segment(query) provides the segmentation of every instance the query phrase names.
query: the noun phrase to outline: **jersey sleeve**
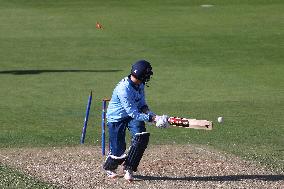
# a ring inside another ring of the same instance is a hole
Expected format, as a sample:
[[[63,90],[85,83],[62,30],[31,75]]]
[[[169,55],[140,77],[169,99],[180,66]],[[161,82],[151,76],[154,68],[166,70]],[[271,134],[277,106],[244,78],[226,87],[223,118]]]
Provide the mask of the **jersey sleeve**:
[[[142,111],[143,112],[147,114],[150,114],[151,116],[155,116],[156,114],[150,110],[150,109],[147,104],[145,97],[144,88],[144,84],[143,87],[141,91],[141,98],[140,102],[139,107]]]

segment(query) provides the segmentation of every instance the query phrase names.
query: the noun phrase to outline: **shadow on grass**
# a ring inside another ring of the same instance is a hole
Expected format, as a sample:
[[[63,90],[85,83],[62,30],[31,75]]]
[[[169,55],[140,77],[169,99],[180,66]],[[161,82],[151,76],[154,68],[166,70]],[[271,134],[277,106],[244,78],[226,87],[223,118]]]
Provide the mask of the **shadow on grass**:
[[[283,181],[284,179],[284,175],[237,175],[217,176],[202,176],[178,177],[168,177],[148,176],[136,175],[135,178],[141,180],[162,180],[167,181],[165,180],[184,181],[234,181],[249,180],[253,180],[272,181]]]
[[[48,70],[12,70],[0,71],[0,74],[5,74],[22,75],[27,75],[47,73],[72,73],[89,72],[103,73],[112,72],[118,72],[123,70],[72,70],[74,69],[66,70],[50,70],[46,69]]]

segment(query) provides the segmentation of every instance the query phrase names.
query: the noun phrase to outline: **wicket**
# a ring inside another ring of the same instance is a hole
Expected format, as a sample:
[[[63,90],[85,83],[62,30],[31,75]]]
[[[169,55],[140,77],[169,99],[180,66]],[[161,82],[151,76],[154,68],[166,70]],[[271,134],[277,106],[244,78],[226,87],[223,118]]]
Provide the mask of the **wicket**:
[[[102,154],[104,157],[105,153],[105,145],[106,141],[105,140],[106,130],[105,132],[106,124],[106,120],[107,102],[111,101],[109,100],[111,99],[105,98],[102,101],[102,107],[101,124],[101,142]],[[84,123],[84,125],[82,129],[82,132],[80,142],[82,144],[84,144],[86,133],[87,126],[88,122],[89,114],[91,105],[92,97],[92,90],[90,94],[91,95],[89,95],[86,112]]]
[[[109,103],[110,99],[104,98],[102,101],[102,120],[101,124],[102,130],[102,135],[101,137],[102,141],[101,139],[102,154],[104,157],[105,153],[105,133],[106,121],[106,117],[107,103],[108,101]]]
[[[87,105],[85,118],[84,123],[84,127],[83,125],[82,132],[80,142],[82,144],[84,144],[86,133],[87,126],[88,122],[88,120],[90,109],[92,98],[92,91],[91,91],[89,96]]]

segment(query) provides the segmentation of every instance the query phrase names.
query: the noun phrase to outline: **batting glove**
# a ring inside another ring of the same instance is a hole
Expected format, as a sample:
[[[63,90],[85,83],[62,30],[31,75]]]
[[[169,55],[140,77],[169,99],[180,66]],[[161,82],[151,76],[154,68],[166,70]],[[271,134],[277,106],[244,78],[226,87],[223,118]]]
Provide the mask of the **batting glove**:
[[[168,118],[170,118],[166,115],[158,116],[157,114],[155,118],[156,126],[159,128],[167,128],[171,125],[168,123]]]

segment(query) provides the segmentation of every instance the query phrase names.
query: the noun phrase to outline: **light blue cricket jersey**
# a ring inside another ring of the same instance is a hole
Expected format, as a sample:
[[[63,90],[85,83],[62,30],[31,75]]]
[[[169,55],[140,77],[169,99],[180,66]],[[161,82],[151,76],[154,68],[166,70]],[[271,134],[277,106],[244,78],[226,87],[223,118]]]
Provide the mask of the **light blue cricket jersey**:
[[[147,106],[146,102],[145,101],[144,88],[144,84],[136,85],[131,80],[129,76],[124,78],[118,83],[113,92],[112,97],[108,105],[107,112],[107,121],[110,122],[117,122],[122,120],[130,116],[131,117],[137,120],[142,121],[148,121],[153,118],[151,117],[153,116],[143,113],[141,113],[141,108]]]

